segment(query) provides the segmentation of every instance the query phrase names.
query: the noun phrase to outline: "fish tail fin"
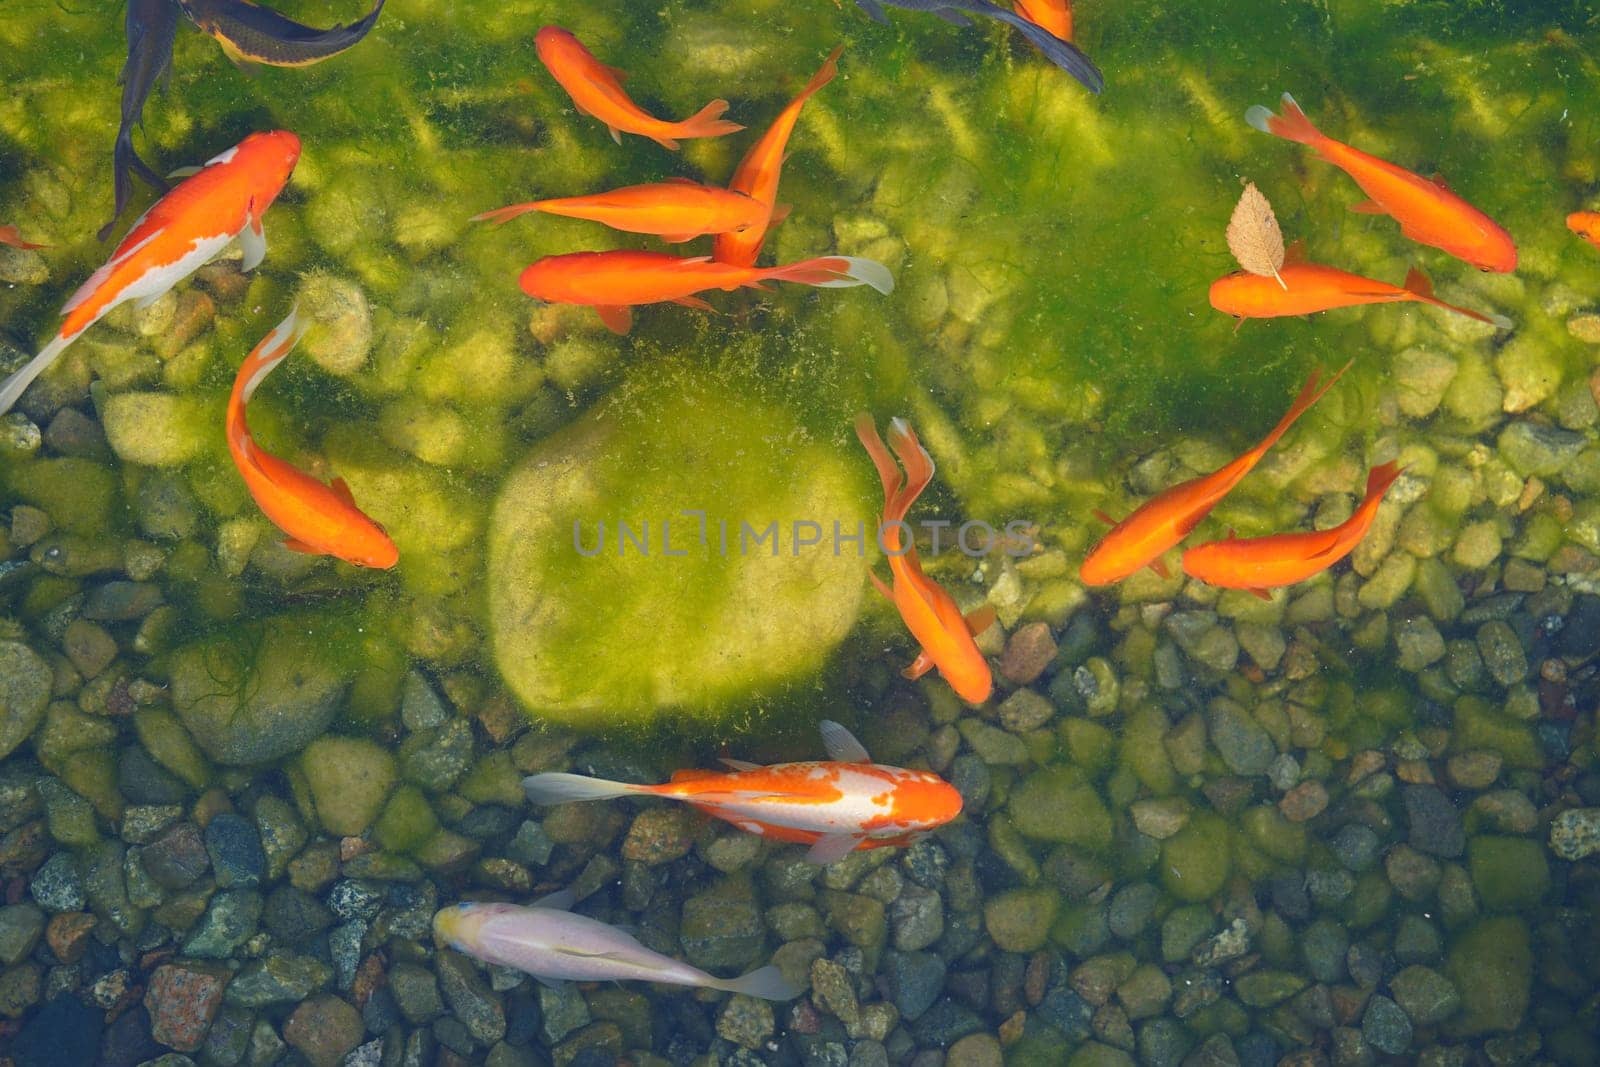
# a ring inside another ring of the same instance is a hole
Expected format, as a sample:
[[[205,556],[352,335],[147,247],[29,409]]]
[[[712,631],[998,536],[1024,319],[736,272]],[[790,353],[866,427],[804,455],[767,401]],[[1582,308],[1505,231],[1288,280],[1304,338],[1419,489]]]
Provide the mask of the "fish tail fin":
[[[904,418],[896,417],[891,420],[888,441],[896,456],[905,470],[905,482],[886,505],[885,521],[903,520],[912,505],[933,478],[936,468],[931,456],[923,446],[908,422]]]
[[[543,805],[609,799],[649,791],[649,787],[567,773],[548,772],[533,775],[523,780],[524,791],[531,803]]]
[[[860,257],[840,256],[826,256],[768,269],[762,276],[762,280],[770,279],[820,287],[849,287],[866,285],[883,294],[892,293],[894,286],[893,277],[889,270],[878,262]]]
[[[1353,364],[1353,359],[1325,381],[1321,381],[1321,371],[1313,371],[1293,403],[1274,429],[1252,450],[1251,454],[1258,457],[1265,454],[1287,431],[1298,418],[1302,415],[1334,385]]]
[[[1512,329],[1514,324],[1510,319],[1502,315],[1475,311],[1440,300],[1435,294],[1431,281],[1425,273],[1418,268],[1413,267],[1407,274],[1403,287],[1419,301],[1447,310],[1452,311],[1481,322],[1506,330]]]
[[[289,315],[260,340],[242,362],[237,372],[226,415],[226,436],[228,440],[243,443],[248,439],[249,433],[245,415],[245,407],[256,390],[271,372],[293,349],[304,334],[309,324],[299,319],[297,308],[292,308]]]
[[[1264,106],[1256,105],[1248,109],[1245,116],[1247,122],[1259,131],[1299,143],[1313,145],[1323,140],[1324,136],[1310,120],[1289,93],[1284,93],[1281,100],[1282,114],[1277,116]]]
[[[543,201],[534,201],[505,206],[472,216],[469,221],[475,222],[486,221],[498,225],[525,214],[541,210]]]
[[[712,101],[694,115],[673,125],[672,132],[673,136],[681,139],[715,137],[740,131],[745,126],[720,118],[729,108],[729,102],[720,98]]]
[[[796,97],[795,101],[804,101],[830,82],[837,75],[837,61],[845,45],[841,44],[833,49],[815,74]]]
[[[1367,481],[1365,496],[1368,501],[1380,499],[1405,470],[1397,461],[1391,461],[1370,469]]]
[[[862,412],[856,416],[855,429],[858,438],[870,456],[879,475],[885,498],[886,507],[903,484],[903,476],[880,436],[870,414]]]
[[[0,383],[0,415],[8,412],[38,375],[51,365],[76,336],[71,337],[59,335],[24,365]]]
[[[711,988],[774,1001],[786,1001],[796,997],[803,991],[799,985],[787,979],[776,966],[767,965],[734,979],[715,979],[707,984]]]

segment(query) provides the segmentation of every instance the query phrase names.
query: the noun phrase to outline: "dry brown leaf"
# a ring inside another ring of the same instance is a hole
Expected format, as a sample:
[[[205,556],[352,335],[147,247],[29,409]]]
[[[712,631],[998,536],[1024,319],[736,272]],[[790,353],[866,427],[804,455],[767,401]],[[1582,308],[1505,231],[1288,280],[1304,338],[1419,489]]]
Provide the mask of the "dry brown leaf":
[[[1243,269],[1257,275],[1275,277],[1282,287],[1287,288],[1279,272],[1285,261],[1284,239],[1270,203],[1253,183],[1247,182],[1227,227],[1226,238],[1230,250]]]

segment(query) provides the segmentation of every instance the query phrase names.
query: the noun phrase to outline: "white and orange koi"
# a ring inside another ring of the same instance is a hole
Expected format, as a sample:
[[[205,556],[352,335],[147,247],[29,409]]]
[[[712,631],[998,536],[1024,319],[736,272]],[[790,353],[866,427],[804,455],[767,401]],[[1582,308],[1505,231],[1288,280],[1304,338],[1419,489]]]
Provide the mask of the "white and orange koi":
[[[261,218],[283,188],[300,156],[300,140],[292,133],[280,130],[253,134],[217,156],[155,203],[134,225],[107,262],[85,281],[62,309],[63,320],[54,338],[29,362],[0,384],[0,415],[9,410],[32,381],[79,336],[118,305],[134,299],[140,307],[148,306],[238,238],[244,250],[241,270],[251,271],[267,253]]]
[[[398,562],[398,550],[381,526],[357,508],[349,486],[337,476],[327,484],[258,447],[246,421],[246,406],[256,389],[295,346],[305,330],[294,311],[258,343],[239,367],[227,408],[226,437],[231,456],[253,499],[265,514],[286,534],[285,547],[301,553],[334,556],[356,566],[387,569]]]
[[[534,804],[553,804],[631,796],[652,796],[682,801],[753,834],[775,840],[811,845],[806,860],[826,865],[856,850],[904,844],[958,816],[963,805],[959,792],[934,773],[873,764],[861,743],[841,724],[825,720],[819,725],[830,761],[800,762],[765,766],[725,759],[729,772],[679,770],[666,785],[644,785],[602,780],[568,773],[540,773],[524,780],[524,790]]]

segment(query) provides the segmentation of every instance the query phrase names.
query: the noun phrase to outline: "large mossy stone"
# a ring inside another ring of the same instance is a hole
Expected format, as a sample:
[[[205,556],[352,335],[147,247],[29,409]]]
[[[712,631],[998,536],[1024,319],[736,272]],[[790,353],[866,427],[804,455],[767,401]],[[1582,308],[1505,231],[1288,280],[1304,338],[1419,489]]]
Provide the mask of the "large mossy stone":
[[[43,718],[51,690],[53,675],[49,664],[27,646],[17,641],[0,641],[0,758],[7,756],[31,734]]]
[[[659,709],[705,716],[814,673],[855,623],[872,548],[868,459],[857,450],[812,438],[784,408],[675,375],[622,390],[610,402],[539,444],[506,481],[495,504],[489,536],[488,614],[496,663],[512,692],[541,717],[584,726],[647,722]],[[834,541],[834,522],[845,536],[866,530],[865,544]]]
[[[169,679],[173,708],[205,753],[219,763],[237,765],[261,763],[294,753],[325,731],[333,718],[349,679],[338,651],[337,628],[321,617],[280,616],[257,625],[219,634],[182,648],[173,655]]]
[[[1534,962],[1528,927],[1520,917],[1487,918],[1461,934],[1450,950],[1445,972],[1460,992],[1462,1010],[1450,1027],[1455,1036],[1465,1036],[1517,1030],[1529,1005]]]

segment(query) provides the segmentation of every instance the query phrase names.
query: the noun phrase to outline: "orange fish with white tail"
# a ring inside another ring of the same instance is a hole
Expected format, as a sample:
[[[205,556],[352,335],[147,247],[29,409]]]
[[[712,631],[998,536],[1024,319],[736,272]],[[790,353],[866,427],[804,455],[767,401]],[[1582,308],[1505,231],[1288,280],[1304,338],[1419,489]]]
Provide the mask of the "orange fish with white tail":
[[[539,57],[554,78],[569,95],[578,111],[597,119],[606,125],[615,141],[620,144],[623,132],[649,137],[668,150],[678,150],[680,140],[721,136],[741,130],[743,126],[721,118],[729,106],[726,100],[713,100],[692,117],[674,122],[652,116],[637,105],[621,86],[627,72],[602,64],[569,30],[547,25],[536,34],[535,45]]]
[[[1233,537],[1196,546],[1183,553],[1182,568],[1187,575],[1211,585],[1247,590],[1264,599],[1271,599],[1267,590],[1300,582],[1321,572],[1348,555],[1364,537],[1373,522],[1382,499],[1403,470],[1392,461],[1370,470],[1365,496],[1350,518],[1340,525],[1324,531],[1288,533],[1248,539]]]
[[[523,271],[518,282],[528,296],[546,302],[592,306],[607,328],[624,335],[631,327],[631,307],[665,301],[712,311],[695,293],[715,289],[729,291],[742,287],[762,288],[765,281],[784,281],[820,287],[847,287],[867,285],[886,295],[893,290],[893,278],[888,269],[872,260],[842,256],[827,256],[769,268],[744,267],[712,261],[711,257],[681,257],[650,251],[615,250],[554,255],[538,260]]]
[[[1103,521],[1114,524],[1110,532],[1092,549],[1080,567],[1080,578],[1086,585],[1103,585],[1119,581],[1148,565],[1163,579],[1170,575],[1160,556],[1183,540],[1195,527],[1260,461],[1292,424],[1338,381],[1349,368],[1348,363],[1325,383],[1320,383],[1320,374],[1314,371],[1287,413],[1257,445],[1216,471],[1169,488],[1145,503],[1119,523],[1103,512],[1094,513]],[[1275,287],[1276,283],[1269,276],[1264,280]]]
[[[831,863],[858,849],[904,845],[958,816],[962,807],[961,796],[948,782],[929,772],[873,764],[863,746],[839,723],[823,720],[820,729],[830,760],[762,766],[726,759],[730,772],[680,771],[665,785],[642,785],[602,780],[568,773],[541,773],[524,780],[525,793],[534,804],[554,804],[629,796],[650,796],[682,801],[753,834],[775,840],[811,845],[806,858],[813,863]]]
[[[508,206],[474,216],[471,221],[489,221],[500,224],[527,213],[536,212],[598,222],[617,230],[660,236],[669,243],[685,242],[706,234],[735,234],[764,229],[771,210],[743,192],[702,184],[681,177],[663,182],[624,187],[592,195],[534,201]]]
[[[758,225],[746,230],[722,234],[714,240],[713,255],[716,261],[749,267],[755,264],[766,235],[772,225],[782,220],[788,213],[787,207],[777,205],[776,201],[782,166],[787,156],[787,144],[807,100],[836,76],[837,60],[844,46],[838,46],[828,56],[821,67],[799,94],[786,106],[759,140],[751,147],[735,171],[728,188],[744,193],[763,205],[764,213]]]
[[[300,156],[300,139],[285,130],[252,134],[207,163],[154,204],[126,235],[108,262],[90,276],[63,307],[63,320],[55,336],[33,359],[0,384],[0,414],[10,410],[26,387],[79,336],[118,305],[134,299],[141,308],[155,301],[238,238],[244,251],[241,269],[248,272],[261,262],[267,250],[262,218],[287,181]]]
[[[258,343],[240,366],[227,407],[226,438],[232,458],[254,500],[271,521],[286,534],[285,547],[306,554],[331,555],[357,566],[384,569],[395,566],[399,551],[381,527],[357,508],[348,485],[338,477],[328,485],[259,448],[247,425],[245,408],[254,392],[277,365],[291,352],[306,329],[293,312]]]
[[[951,596],[923,572],[914,546],[905,530],[905,515],[935,475],[934,463],[907,422],[897,417],[891,421],[889,440],[900,465],[895,463],[869,415],[863,413],[856,418],[856,434],[874,462],[883,487],[885,502],[879,537],[891,569],[892,587],[868,572],[878,591],[895,605],[922,650],[903,675],[914,680],[935,667],[961,698],[977,705],[989,699],[993,686],[991,670],[973,638],[994,623],[994,610],[988,604],[965,617]]]
[[[1440,249],[1485,271],[1509,272],[1517,266],[1517,251],[1512,237],[1485,214],[1452,192],[1439,176],[1429,179],[1324,135],[1308,118],[1290,94],[1284,93],[1281,103],[1283,115],[1276,115],[1262,105],[1251,106],[1245,116],[1248,123],[1259,131],[1312,147],[1321,159],[1343,169],[1370,198],[1350,208],[1358,213],[1387,214],[1400,223],[1403,234],[1411,240]]]
[[[1305,315],[1337,308],[1381,303],[1416,302],[1447,310],[1502,329],[1512,329],[1513,323],[1504,316],[1464,308],[1438,299],[1427,276],[1417,268],[1410,271],[1401,287],[1327,266],[1297,261],[1284,264],[1276,277],[1237,271],[1212,283],[1209,295],[1212,308],[1241,319]]]

